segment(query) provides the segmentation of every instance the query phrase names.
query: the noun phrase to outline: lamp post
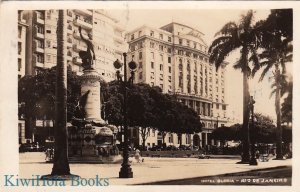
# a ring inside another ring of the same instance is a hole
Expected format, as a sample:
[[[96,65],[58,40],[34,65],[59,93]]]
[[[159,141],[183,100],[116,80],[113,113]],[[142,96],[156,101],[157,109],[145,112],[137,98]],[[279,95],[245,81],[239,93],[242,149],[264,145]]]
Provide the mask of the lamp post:
[[[251,118],[252,124],[251,131],[250,135],[251,133],[251,158],[249,162],[249,165],[258,165],[255,155],[255,147],[254,136],[255,138],[254,131],[255,133],[254,126],[254,109],[255,99],[254,101],[253,96],[251,96],[250,99],[249,106],[251,113]]]
[[[132,170],[130,166],[129,159],[128,139],[128,135],[127,114],[127,89],[128,85],[132,85],[133,83],[135,68],[136,70],[137,64],[133,61],[129,62],[128,65],[130,69],[131,73],[131,77],[127,80],[127,65],[126,61],[127,53],[123,53],[124,63],[124,65],[117,59],[113,64],[117,71],[116,70],[117,79],[122,85],[124,102],[123,100],[123,121],[124,133],[123,131],[124,137],[123,162],[119,173],[119,178],[133,178],[133,174]],[[123,81],[120,73],[120,69],[123,65],[124,67],[124,78]]]

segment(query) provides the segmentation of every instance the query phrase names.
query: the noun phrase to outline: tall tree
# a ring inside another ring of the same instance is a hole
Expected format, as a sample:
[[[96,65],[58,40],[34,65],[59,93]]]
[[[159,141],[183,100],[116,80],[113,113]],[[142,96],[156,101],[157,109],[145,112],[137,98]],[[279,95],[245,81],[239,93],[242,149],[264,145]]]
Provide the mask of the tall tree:
[[[283,85],[286,84],[286,64],[292,61],[293,55],[292,51],[293,49],[292,43],[293,37],[293,14],[292,9],[283,9],[279,10],[271,10],[271,13],[266,20],[258,23],[258,27],[260,36],[260,47],[263,48],[263,52],[259,55],[260,61],[260,65],[258,65],[252,70],[254,75],[260,68],[264,68],[260,78],[261,82],[269,71],[273,70],[274,83],[271,87],[275,87],[275,108],[277,120],[277,130],[276,153],[276,159],[283,159],[282,147],[282,143],[281,110],[281,101]]]
[[[70,169],[68,159],[68,149],[67,126],[67,67],[65,59],[65,44],[64,42],[65,28],[64,24],[65,16],[64,10],[59,10],[58,18],[57,31],[57,44],[58,42],[57,51],[57,65],[56,88],[56,92],[55,115],[55,128],[54,126],[55,146],[54,159],[52,171],[51,175],[57,175],[59,176],[70,175]]]
[[[212,43],[209,48],[210,56],[209,61],[215,64],[217,70],[223,63],[225,59],[228,55],[236,50],[240,50],[240,56],[239,60],[232,66],[236,69],[240,69],[243,74],[243,137],[242,141],[243,147],[242,163],[246,163],[249,162],[249,126],[248,128],[249,120],[249,110],[248,106],[250,97],[249,89],[249,85],[248,81],[251,74],[251,69],[249,66],[249,58],[251,55],[256,56],[257,41],[256,30],[253,25],[253,11],[249,10],[246,15],[242,15],[240,23],[230,22],[224,25],[222,29],[216,34],[216,39]],[[257,65],[257,59],[252,61]]]

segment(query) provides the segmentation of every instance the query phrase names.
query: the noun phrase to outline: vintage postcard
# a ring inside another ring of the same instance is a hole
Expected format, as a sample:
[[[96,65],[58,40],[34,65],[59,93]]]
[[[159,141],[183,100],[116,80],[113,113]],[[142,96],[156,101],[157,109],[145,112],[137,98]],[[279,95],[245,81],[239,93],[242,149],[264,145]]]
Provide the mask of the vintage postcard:
[[[0,183],[1,191],[156,191],[184,190],[193,191],[248,191],[252,190],[299,191],[299,165],[299,143],[296,136],[300,134],[296,128],[299,124],[297,106],[299,80],[297,75],[299,59],[299,2],[272,2],[245,2],[149,1],[145,2],[129,1],[95,2],[91,1],[15,2],[1,2],[1,63],[0,164]]]

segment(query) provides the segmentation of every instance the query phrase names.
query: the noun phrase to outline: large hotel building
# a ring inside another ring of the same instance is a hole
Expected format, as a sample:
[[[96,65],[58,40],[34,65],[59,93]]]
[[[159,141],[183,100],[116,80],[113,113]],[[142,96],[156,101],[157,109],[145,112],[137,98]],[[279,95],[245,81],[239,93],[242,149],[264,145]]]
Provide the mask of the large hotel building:
[[[203,131],[193,135],[183,135],[182,144],[187,145],[205,146],[217,144],[210,137],[212,130],[227,123],[226,105],[226,89],[225,85],[226,77],[226,62],[222,65],[218,71],[208,61],[208,46],[203,39],[204,34],[194,28],[181,24],[173,22],[158,29],[146,26],[142,26],[130,32],[125,35],[125,30],[119,22],[103,10],[66,10],[65,19],[66,32],[65,37],[66,41],[65,52],[67,56],[66,61],[70,67],[80,75],[82,73],[81,60],[78,54],[79,50],[86,50],[86,45],[80,38],[78,27],[81,26],[83,34],[92,34],[95,49],[96,61],[95,67],[106,81],[115,80],[115,70],[112,63],[117,59],[122,60],[122,54],[129,43],[129,59],[133,58],[138,64],[135,81],[161,87],[164,93],[176,95],[179,101],[192,108],[200,115]],[[27,74],[32,75],[40,68],[50,68],[56,65],[57,44],[56,33],[58,10],[35,10],[33,11],[19,11],[18,34],[18,60],[19,78]],[[147,146],[151,147],[162,143],[162,136],[157,130],[150,130],[146,142]],[[168,145],[178,145],[178,135],[168,132],[164,142]],[[19,125],[19,137],[20,143],[26,143],[24,121],[20,116]],[[27,137],[31,141],[44,140],[48,138],[36,129],[35,133],[30,133],[33,137]],[[139,132],[132,129],[131,137],[136,146],[142,143]],[[36,127],[53,127],[53,122],[46,120],[42,121],[36,120]]]
[[[226,88],[225,86],[226,62],[217,70],[208,60],[208,46],[203,39],[204,34],[196,29],[179,23],[172,22],[158,29],[147,26],[142,26],[126,34],[129,45],[130,52],[128,55],[132,57],[138,64],[135,81],[140,82],[147,83],[153,86],[159,86],[165,93],[177,95],[178,100],[196,111],[200,116],[203,127],[202,133],[191,135],[183,135],[182,142],[183,145],[189,145],[204,146],[217,144],[210,137],[212,130],[227,123],[226,105]],[[160,144],[162,138],[159,132],[153,130],[153,133],[149,133],[149,142],[145,142],[150,146]],[[178,137],[174,134],[170,133],[164,138],[167,145],[178,145]],[[158,139],[150,138],[154,136]]]

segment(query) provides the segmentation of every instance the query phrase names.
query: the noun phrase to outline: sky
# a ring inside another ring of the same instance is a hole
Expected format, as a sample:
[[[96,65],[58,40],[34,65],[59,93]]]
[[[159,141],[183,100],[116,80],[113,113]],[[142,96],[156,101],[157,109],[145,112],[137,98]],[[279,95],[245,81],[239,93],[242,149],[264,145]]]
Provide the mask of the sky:
[[[239,22],[242,14],[246,14],[248,10],[217,10],[185,9],[130,9],[130,11],[121,11],[119,10],[115,11],[111,10],[111,14],[120,20],[120,21],[125,27],[128,32],[138,27],[146,24],[147,25],[158,28],[173,21],[176,22],[188,25],[197,29],[205,34],[204,39],[209,47],[214,38],[215,33],[219,31],[226,23],[230,21]],[[237,51],[228,56],[225,60],[230,63],[227,67],[227,78],[226,80],[227,92],[226,96],[228,105],[227,114],[233,120],[237,122],[242,122],[242,102],[243,98],[242,85],[242,73],[238,70],[233,69],[232,65],[239,57],[239,52]],[[270,98],[272,79],[267,77],[261,82],[258,82],[260,74],[258,73],[255,78],[250,80],[250,94],[253,95],[256,102],[255,107],[255,111],[269,116],[275,120],[276,117],[274,104],[275,100],[274,96]],[[268,10],[255,10],[254,18],[254,22],[264,19],[269,15],[270,11]],[[271,73],[266,76],[272,76]]]

